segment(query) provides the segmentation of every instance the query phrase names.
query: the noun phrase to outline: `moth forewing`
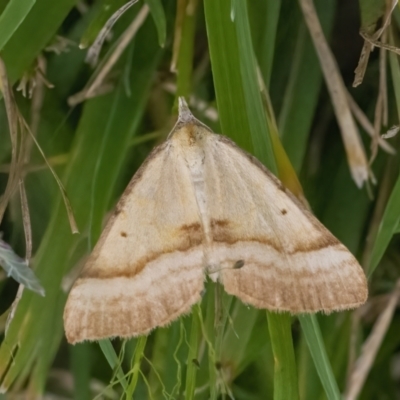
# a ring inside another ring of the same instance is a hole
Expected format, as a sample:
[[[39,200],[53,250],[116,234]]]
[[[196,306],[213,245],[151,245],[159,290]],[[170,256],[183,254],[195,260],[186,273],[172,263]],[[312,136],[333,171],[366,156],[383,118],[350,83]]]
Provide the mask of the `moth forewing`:
[[[221,280],[227,292],[238,297],[243,301],[260,308],[297,313],[322,311],[328,312],[356,307],[365,302],[367,295],[367,287],[365,275],[354,256],[260,163],[253,157],[239,149],[231,140],[219,135],[213,135],[215,142],[209,149],[210,158],[205,163],[205,174],[207,185],[207,198],[219,199],[208,203],[213,237],[213,253],[210,259],[213,264],[230,266],[240,259],[244,261],[244,266],[238,270],[225,267],[221,272]]]

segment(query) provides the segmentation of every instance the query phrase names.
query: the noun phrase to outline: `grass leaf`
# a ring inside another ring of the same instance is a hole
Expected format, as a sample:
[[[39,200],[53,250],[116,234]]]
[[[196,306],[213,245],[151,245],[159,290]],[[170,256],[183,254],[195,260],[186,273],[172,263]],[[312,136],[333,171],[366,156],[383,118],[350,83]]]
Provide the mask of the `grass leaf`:
[[[27,288],[41,295],[41,296],[45,296],[45,290],[40,283],[39,279],[35,275],[31,268],[29,268],[27,262],[14,253],[14,252],[10,246],[2,240],[0,238],[0,264],[4,269],[6,271],[7,275],[12,277],[19,283],[23,285]]]
[[[316,316],[314,315],[299,315],[299,320],[305,337],[318,374],[325,391],[326,395],[329,400],[340,400],[341,398],[340,392],[338,387],[330,365],[321,334]]]
[[[157,29],[159,45],[162,47],[164,47],[166,39],[166,19],[164,9],[162,4],[160,0],[145,0],[149,7],[155,24]]]
[[[287,313],[278,314],[270,312],[268,314],[268,323],[271,340],[271,344],[275,361],[274,396],[274,400],[299,399],[299,394],[297,384],[297,372],[294,351],[292,343],[291,330],[291,316]]]
[[[390,196],[383,215],[375,241],[372,248],[371,258],[368,273],[369,277],[374,272],[393,236],[398,231],[400,222],[400,176],[399,176]]]
[[[0,16],[0,51],[1,51],[10,38],[20,25],[28,14],[35,3],[35,0],[12,0],[8,2],[6,7]]]

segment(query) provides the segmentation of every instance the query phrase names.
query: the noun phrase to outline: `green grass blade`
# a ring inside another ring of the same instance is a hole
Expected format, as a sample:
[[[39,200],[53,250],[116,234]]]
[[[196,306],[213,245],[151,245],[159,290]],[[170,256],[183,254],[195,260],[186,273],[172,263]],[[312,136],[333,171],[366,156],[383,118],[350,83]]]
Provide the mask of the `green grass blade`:
[[[96,9],[92,10],[92,14],[91,21],[83,33],[80,40],[80,48],[86,48],[93,44],[97,36],[110,17],[121,7],[127,2],[124,0],[103,0],[100,5]]]
[[[200,316],[201,310],[197,304],[192,311],[192,323],[189,344],[190,345],[188,354],[187,365],[186,380],[185,395],[185,399],[190,400],[194,398],[194,394],[196,385],[196,376],[198,368],[197,361],[198,353],[198,349],[200,334]]]
[[[278,122],[282,143],[297,173],[299,172],[302,165],[308,142],[312,122],[316,109],[317,103],[322,81],[322,75],[318,59],[312,42],[304,21],[301,21],[299,27],[295,26],[296,31],[293,33],[296,38],[296,43],[292,59],[289,78],[286,86]],[[322,3],[316,2],[316,6],[319,18],[324,31],[325,35],[329,35],[333,23],[336,3],[334,0],[329,0]]]
[[[299,315],[298,317],[301,324],[302,330],[306,340],[318,374],[328,399],[331,400],[340,400],[341,398],[340,392],[338,387],[326,352],[321,333],[317,319],[315,315],[311,314],[312,315]]]
[[[182,22],[181,31],[181,37],[179,51],[176,68],[177,72],[177,88],[175,106],[177,106],[178,97],[182,96],[188,99],[191,93],[192,81],[193,65],[194,43],[196,20],[196,15],[195,11],[197,4],[197,0],[192,2],[193,12],[190,14],[185,13],[185,16]]]
[[[269,87],[270,78],[271,76],[275,49],[275,45],[277,33],[277,29],[281,7],[281,0],[272,0],[274,1],[256,2],[248,2],[250,24],[251,26],[254,46],[260,68],[266,87]]]
[[[45,297],[45,291],[40,282],[34,273],[25,260],[19,257],[7,243],[0,239],[0,267],[3,267],[7,275],[12,277],[19,283],[23,285],[28,289],[33,291]]]
[[[145,0],[149,7],[155,24],[157,29],[159,45],[162,47],[164,47],[166,39],[166,19],[164,9],[162,4],[160,0]]]
[[[122,370],[120,364],[120,360],[113,347],[109,339],[99,340],[98,342],[101,349],[106,359],[112,370],[116,370],[116,376],[123,387],[126,389],[128,388],[128,383]]]
[[[61,339],[64,337],[64,332],[60,324],[55,325],[53,321],[48,319],[44,321],[47,325],[42,327],[42,341],[38,347],[38,357],[33,358],[34,362],[31,368],[28,368],[28,373],[31,373],[29,383],[30,394],[32,398],[36,398],[38,393],[44,393],[45,391],[49,370],[53,362],[54,355],[59,347]],[[65,300],[62,295],[57,300],[57,304],[55,304],[54,311],[55,315],[62,315],[65,302]],[[83,380],[87,379],[83,376],[82,376]]]
[[[198,374],[200,384],[205,385],[209,385],[208,393],[211,400],[216,400],[218,396],[217,387],[217,376],[215,346],[216,339],[215,332],[215,317],[216,285],[210,282],[206,282],[206,303],[204,307],[206,311],[204,321],[200,313],[200,322],[203,334],[203,339],[207,345],[207,359],[206,357],[207,367],[201,369]]]
[[[0,17],[0,51],[1,51],[10,38],[20,25],[26,17],[35,3],[36,0],[10,0]]]
[[[247,367],[252,363],[261,349],[265,347],[266,343],[265,331],[266,329],[266,324],[260,322],[259,317],[260,315],[258,310],[248,308],[243,306],[241,302],[236,300],[230,310],[225,311],[231,319],[226,327],[221,348],[221,359],[222,363],[227,365],[232,364],[231,370],[233,375],[237,376]]]
[[[367,193],[359,190],[355,185],[348,173],[348,165],[341,149],[337,149],[337,157],[332,157],[331,161],[336,169],[333,176],[328,168],[324,169],[327,174],[322,176],[320,180],[326,180],[326,193],[324,193],[323,182],[320,186],[320,195],[324,198],[324,202],[319,213],[319,218],[323,223],[353,254],[357,254],[362,244],[363,234],[370,210],[371,201],[368,197]],[[329,198],[325,195],[329,192]],[[330,164],[325,160],[327,166]]]
[[[400,175],[399,175],[388,201],[380,224],[377,236],[373,245],[369,267],[368,272],[368,277],[372,274],[378,265],[388,245],[394,234],[398,231],[400,222]]]
[[[131,381],[130,379],[129,385],[126,389],[125,395],[127,400],[132,400],[133,396],[137,384],[141,366],[141,362],[144,355],[144,351],[147,341],[147,336],[143,336],[138,338],[136,345],[132,368],[131,372],[132,374]]]
[[[205,0],[204,7],[208,39],[218,110],[222,133],[230,137],[241,147],[251,152],[253,147],[250,128],[249,117],[246,111],[246,106],[240,67],[240,57],[237,43],[235,26],[230,19],[230,2],[226,0],[221,1]]]
[[[75,391],[75,397],[84,400],[91,400],[90,385],[91,361],[93,356],[92,353],[92,345],[88,343],[84,343],[71,347],[70,351],[71,363],[71,369],[73,374]],[[112,369],[115,367],[110,365]]]
[[[76,0],[61,0],[57,1],[49,0],[36,0],[35,4],[9,40],[2,49],[2,56],[9,72],[9,79],[13,82],[20,78],[25,71],[29,69],[35,58],[51,40],[62,22],[68,13],[75,4]],[[49,16],[43,19],[44,14]],[[19,1],[14,2],[19,4]]]
[[[277,174],[277,169],[267,124],[265,112],[261,98],[257,75],[257,67],[253,49],[246,2],[239,0],[233,0],[231,13],[234,10],[234,22],[236,30],[241,74],[247,114],[249,115],[249,124],[251,133],[254,152],[257,158],[267,166],[273,173]]]
[[[289,313],[276,314],[278,313],[267,312],[268,324],[275,363],[274,382],[274,400],[283,400],[290,399],[295,400],[299,399],[299,394],[297,384],[297,372],[294,352],[291,334],[291,317]]]
[[[399,62],[395,54],[391,52],[389,54],[390,69],[392,78],[394,92],[396,101],[395,100],[398,115],[400,115],[400,67]],[[394,39],[392,38],[393,34],[391,34],[391,44],[394,45]]]
[[[185,367],[187,354],[186,337],[187,326],[190,322],[190,318],[183,318],[174,322],[170,327],[157,329],[152,336],[152,361],[153,365],[148,378],[151,389],[152,396],[157,399],[168,393],[173,397],[180,393],[182,380],[182,371]]]

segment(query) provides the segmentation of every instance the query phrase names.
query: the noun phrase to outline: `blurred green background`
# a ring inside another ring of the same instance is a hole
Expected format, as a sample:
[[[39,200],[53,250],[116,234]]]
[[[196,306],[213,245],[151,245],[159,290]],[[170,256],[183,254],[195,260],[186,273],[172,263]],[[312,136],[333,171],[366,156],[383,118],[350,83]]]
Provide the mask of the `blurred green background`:
[[[15,98],[14,118],[24,119],[37,140],[48,162],[64,184],[80,233],[73,235],[60,189],[25,126],[7,118],[5,76],[1,76],[3,94],[0,107],[0,193],[5,193],[8,181],[16,183],[12,197],[0,196],[0,207],[7,207],[0,225],[3,239],[23,258],[26,254],[26,214],[30,216],[33,255],[29,262],[47,293],[44,298],[26,288],[16,308],[11,307],[18,290],[18,283],[0,271],[0,398],[103,399],[340,399],[400,399],[400,315],[397,311],[399,270],[400,192],[398,134],[377,148],[378,137],[397,123],[400,106],[400,69],[396,52],[375,49],[370,55],[362,85],[351,87],[364,42],[360,31],[395,48],[399,40],[400,8],[387,6],[384,0],[314,0],[315,10],[343,82],[336,91],[347,89],[361,111],[355,111],[358,132],[372,176],[359,189],[351,176],[351,154],[345,151],[343,138],[352,133],[340,129],[339,115],[332,105],[332,93],[326,88],[333,75],[322,73],[327,57],[318,57],[303,8],[313,1],[265,0],[145,0],[132,5],[106,35],[95,66],[85,61],[88,51],[108,19],[125,4],[124,0],[73,1],[69,0],[0,0],[0,51]],[[231,137],[240,146],[255,155],[298,196],[303,196],[296,174],[314,213],[357,257],[369,277],[370,296],[367,304],[356,311],[313,316],[292,316],[255,310],[226,295],[222,295],[223,324],[214,329],[214,306],[218,288],[209,283],[201,304],[167,328],[158,329],[146,338],[67,345],[61,319],[68,291],[85,259],[98,239],[107,217],[132,176],[154,146],[165,140],[176,119],[176,99],[185,95],[195,115],[215,131]],[[28,207],[21,207],[18,180],[24,181]],[[14,154],[23,154],[21,163],[15,163]],[[15,128],[19,139],[11,140]],[[13,309],[11,324],[6,321]],[[384,32],[373,37],[384,26]]]

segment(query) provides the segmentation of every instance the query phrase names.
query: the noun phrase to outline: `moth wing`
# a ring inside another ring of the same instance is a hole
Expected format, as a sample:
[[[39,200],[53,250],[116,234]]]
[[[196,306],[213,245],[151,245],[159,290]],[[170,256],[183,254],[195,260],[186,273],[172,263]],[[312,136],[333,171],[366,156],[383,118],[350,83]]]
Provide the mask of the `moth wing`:
[[[192,305],[200,300],[204,284],[202,240],[203,236],[189,174],[179,151],[168,141],[155,149],[135,175],[124,193],[78,279],[70,292],[64,313],[64,322],[67,339],[71,343],[87,340],[96,340],[107,337],[130,337],[146,333],[155,327],[165,325],[177,318],[182,314],[189,312]]]
[[[205,176],[206,196],[210,199],[209,208],[213,244],[211,253],[208,257],[212,265],[220,268],[220,278],[227,292],[238,297],[244,302],[259,308],[296,313],[321,311],[328,312],[335,310],[354,308],[365,302],[367,297],[367,285],[365,276],[357,261],[347,248],[342,244],[257,160],[240,149],[230,139],[214,134],[208,144],[205,166]],[[240,269],[233,267],[243,265]]]

